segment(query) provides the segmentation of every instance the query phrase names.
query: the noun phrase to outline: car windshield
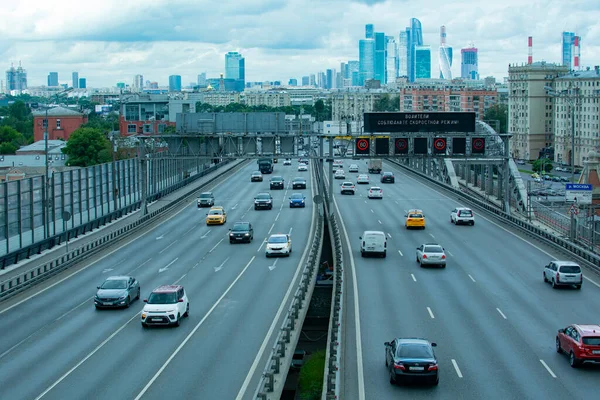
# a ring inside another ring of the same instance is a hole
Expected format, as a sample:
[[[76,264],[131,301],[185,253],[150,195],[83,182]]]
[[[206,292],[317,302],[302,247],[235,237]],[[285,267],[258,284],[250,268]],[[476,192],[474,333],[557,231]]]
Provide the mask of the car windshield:
[[[127,287],[127,280],[123,279],[109,279],[111,280],[107,280],[101,285],[101,289],[126,289]]]
[[[235,223],[232,229],[234,231],[245,231],[249,230],[249,224],[247,223]]]
[[[423,218],[423,215],[422,214],[412,213],[413,214],[409,214],[409,218]]]
[[[147,303],[150,304],[172,304],[177,303],[177,298],[176,293],[152,293],[148,299]]]
[[[473,215],[471,210],[461,210],[460,212],[459,210],[459,215],[462,216],[469,217]]]
[[[291,199],[301,199],[299,200],[303,199],[303,195],[301,194],[292,194],[291,197]]]
[[[443,253],[443,248],[440,246],[425,246],[424,252],[429,253]]]
[[[400,346],[397,350],[397,357],[404,358],[434,358],[433,353],[431,349],[428,345],[422,344],[406,344]]]
[[[287,238],[284,236],[275,236],[269,238],[268,243],[285,243],[287,242]]]
[[[581,270],[579,266],[575,266],[565,265],[560,267],[560,272],[563,273],[581,273]]]
[[[212,194],[210,193],[202,193],[200,196],[200,198],[211,198],[212,196]]]
[[[258,176],[256,175],[261,175],[261,173],[257,171],[253,172],[253,175]]]
[[[268,194],[259,194],[255,197],[258,199],[270,199],[270,195]]]
[[[222,215],[223,213],[223,211],[221,210],[210,210],[209,213],[209,215]]]
[[[281,181],[284,179],[281,177],[275,177],[271,178],[271,181],[275,182],[276,181]]]
[[[296,178],[295,177],[294,182],[305,182],[305,179],[303,178]]]
[[[583,337],[582,340],[583,340],[583,344],[587,345],[600,346],[600,337]]]

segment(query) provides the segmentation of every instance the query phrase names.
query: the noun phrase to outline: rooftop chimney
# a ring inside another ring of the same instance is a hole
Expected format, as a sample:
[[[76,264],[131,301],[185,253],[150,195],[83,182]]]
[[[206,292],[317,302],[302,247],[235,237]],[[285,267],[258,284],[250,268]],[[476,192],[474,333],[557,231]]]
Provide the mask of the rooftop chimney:
[[[580,64],[580,53],[579,42],[580,38],[579,36],[575,36],[574,41],[574,66],[575,68],[579,68]]]
[[[532,53],[532,36],[529,36],[528,41],[528,63],[530,66],[533,62]]]

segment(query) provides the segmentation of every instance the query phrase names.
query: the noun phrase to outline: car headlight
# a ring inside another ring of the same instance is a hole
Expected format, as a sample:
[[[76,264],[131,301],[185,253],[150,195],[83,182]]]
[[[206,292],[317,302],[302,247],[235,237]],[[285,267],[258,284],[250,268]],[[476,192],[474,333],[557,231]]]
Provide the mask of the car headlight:
[[[231,237],[235,235],[232,233],[229,234],[230,238]]]
[[[249,233],[246,233],[245,236],[249,236]]]
[[[142,319],[144,319],[148,316],[147,315],[146,313],[142,313],[141,316]]]
[[[119,296],[119,300],[124,300],[127,296],[127,294],[123,295],[120,297]]]

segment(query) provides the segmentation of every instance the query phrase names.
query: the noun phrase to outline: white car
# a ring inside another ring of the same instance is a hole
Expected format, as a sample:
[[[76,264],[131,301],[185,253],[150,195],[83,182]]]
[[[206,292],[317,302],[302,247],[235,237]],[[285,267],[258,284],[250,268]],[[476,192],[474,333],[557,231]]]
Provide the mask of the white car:
[[[344,182],[341,186],[341,193],[342,195],[348,193],[352,195],[356,194],[355,193],[355,187],[353,183],[351,182]]]
[[[456,207],[451,213],[450,222],[456,225],[460,224],[471,225],[475,224],[474,214],[472,210],[468,208],[462,207]]]
[[[354,164],[351,164],[349,167],[348,171],[351,173],[357,173],[359,172],[359,168],[358,165]]]
[[[544,282],[549,282],[553,288],[557,288],[559,286],[575,286],[577,290],[581,289],[583,281],[583,276],[581,268],[578,264],[570,261],[562,261],[554,260],[544,267]]]
[[[283,163],[284,166],[288,166],[292,165],[292,163],[290,159],[285,159]]]
[[[357,180],[357,184],[369,184],[369,176],[365,174],[359,174]]]
[[[345,179],[345,173],[343,169],[339,169],[335,172],[334,177],[336,179]]]
[[[291,238],[289,234],[272,234],[268,239],[266,243],[265,253],[267,257],[282,255],[286,256],[290,256],[292,249],[292,245]]]
[[[141,314],[141,322],[143,327],[146,328],[151,325],[170,325],[179,326],[181,319],[189,316],[189,301],[183,286],[179,285],[163,285],[153,290],[148,299],[144,299],[145,305]]]
[[[368,198],[371,199],[383,199],[383,192],[382,188],[378,187],[372,187],[369,189]]]
[[[305,164],[300,164],[299,163],[297,171],[298,170],[299,171],[307,171],[308,169],[307,165]]]

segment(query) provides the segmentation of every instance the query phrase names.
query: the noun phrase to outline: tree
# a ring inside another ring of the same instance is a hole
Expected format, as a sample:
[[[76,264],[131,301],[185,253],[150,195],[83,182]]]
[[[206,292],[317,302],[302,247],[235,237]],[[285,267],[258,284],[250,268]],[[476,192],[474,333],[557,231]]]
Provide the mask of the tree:
[[[80,127],[72,133],[66,145],[61,151],[69,157],[68,165],[73,166],[87,167],[93,165],[104,163],[112,160],[111,145],[110,141],[106,138],[104,134],[101,130],[92,128],[84,128]]]
[[[13,155],[16,153],[17,147],[12,144],[13,143],[7,142],[3,142],[5,143],[0,143],[0,154],[5,155]]]
[[[164,130],[164,133],[176,133],[176,126],[170,125],[168,126],[166,126]]]
[[[499,121],[499,133],[507,133],[508,108],[505,104],[497,104],[487,109],[484,115],[484,121],[487,121],[492,127],[496,129],[495,122],[492,121]]]
[[[3,154],[14,154],[18,148],[26,143],[26,141],[22,134],[13,128],[9,126],[0,126],[0,144],[11,145],[9,146],[3,146]]]
[[[389,94],[385,94],[376,100],[374,106],[374,111],[381,112],[393,112],[399,110],[399,96],[392,96],[391,98]]]
[[[323,119],[325,109],[325,105],[322,99],[320,99],[316,101],[314,105],[314,109],[316,114],[316,120],[320,122],[324,120]]]
[[[548,172],[552,171],[553,167],[551,159],[543,158],[542,159],[538,159],[533,162],[532,164],[532,168],[534,172]]]

